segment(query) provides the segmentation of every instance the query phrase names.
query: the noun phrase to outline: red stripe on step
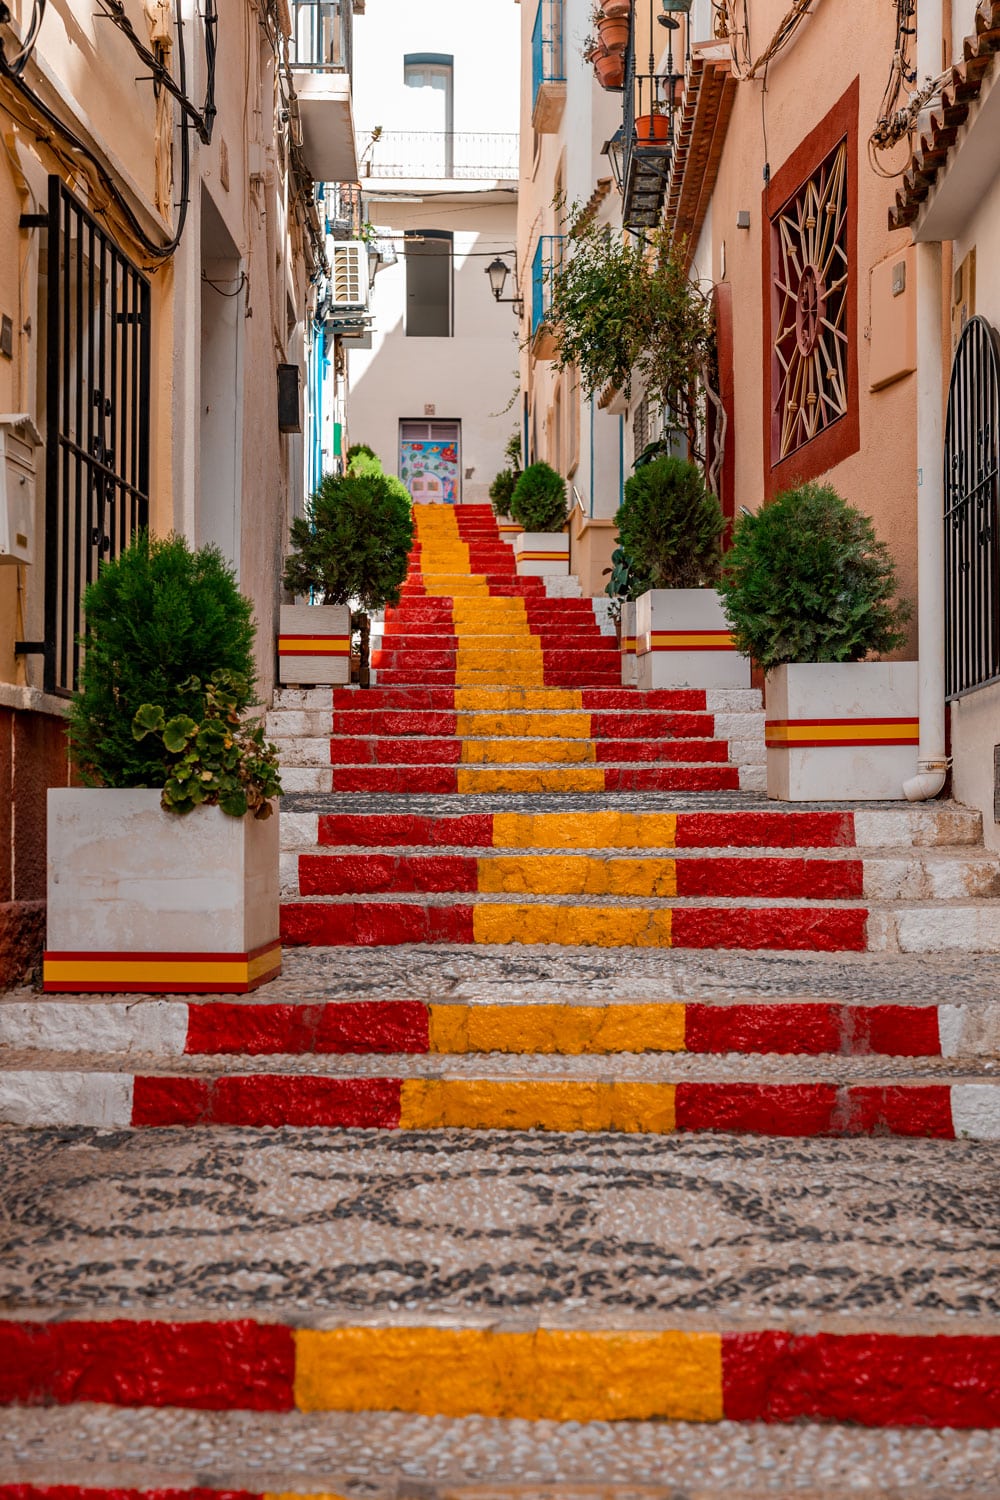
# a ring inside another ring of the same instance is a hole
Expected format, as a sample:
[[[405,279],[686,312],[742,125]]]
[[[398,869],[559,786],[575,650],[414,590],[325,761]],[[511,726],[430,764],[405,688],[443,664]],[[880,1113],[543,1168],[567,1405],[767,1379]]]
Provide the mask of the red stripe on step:
[[[708,739],[700,740],[658,740],[636,741],[613,738],[596,742],[596,760],[597,764],[630,762],[635,763],[728,763],[729,749],[727,742]]]
[[[671,946],[676,948],[773,949],[824,951],[865,951],[867,947],[867,910],[859,908],[675,908],[672,919]]]
[[[863,864],[859,861],[838,859],[761,857],[752,858],[712,857],[680,859],[676,861],[677,895],[683,897],[710,896],[782,897],[816,899],[839,899],[858,898],[863,895]]]
[[[212,1079],[183,1077],[136,1076],[134,1082],[132,1124],[137,1127],[240,1125],[255,1127],[398,1128],[400,1116],[400,1080],[388,1078],[359,1078],[345,1079],[309,1076],[260,1074]]]
[[[420,686],[400,687],[389,689],[377,686],[369,689],[351,688],[334,688],[332,703],[334,712],[341,709],[369,711],[383,709],[405,709],[445,711],[454,709],[454,688],[432,688]]]
[[[264,1500],[263,1493],[238,1490],[160,1488],[139,1490],[116,1487],[84,1487],[69,1485],[0,1484],[0,1500]]]
[[[375,737],[355,738],[335,735],[330,740],[330,761],[333,766],[373,766],[426,765],[441,767],[458,764],[461,756],[461,742],[457,739],[408,737],[400,738],[379,736]]]
[[[780,814],[749,812],[731,813],[681,813],[677,815],[676,847],[718,848],[723,847],[855,847],[853,814],[836,812],[793,812]]]
[[[703,767],[668,766],[628,767],[605,766],[605,791],[649,790],[694,791],[739,790],[739,767],[709,764]]]
[[[478,888],[478,859],[472,856],[445,855],[417,856],[382,854],[354,854],[350,855],[302,855],[299,859],[299,887],[302,895],[333,895],[376,892],[475,893]]]
[[[676,1127],[679,1131],[745,1133],[784,1137],[886,1135],[918,1136],[923,1138],[954,1139],[948,1085],[900,1087],[839,1087],[829,1084],[774,1085],[694,1083],[678,1083],[675,1097]]]
[[[405,943],[473,943],[473,908],[469,905],[428,906],[398,903],[346,903],[286,903],[281,908],[282,940],[291,945],[370,946]]]
[[[292,1329],[249,1321],[172,1323],[166,1322],[112,1320],[56,1323],[0,1322],[0,1404],[49,1405],[94,1402],[131,1407],[182,1407],[212,1410],[291,1411],[294,1405],[294,1345]]]
[[[968,1336],[898,1336],[882,1334],[800,1335],[770,1331],[722,1334],[724,1416],[729,1420],[787,1423],[804,1419],[878,1426],[992,1428],[1000,1425],[1000,1338]]]
[[[379,1001],[288,1005],[215,1003],[189,1006],[186,1054],[354,1054],[358,1053],[417,1054],[429,1052],[429,1013],[426,1004],[416,1001]]]
[[[406,766],[333,766],[331,775],[333,791],[353,791],[405,793],[414,792],[453,793],[457,791],[458,778],[456,766]]]
[[[706,713],[706,695],[703,690],[663,689],[640,693],[635,689],[595,689],[583,691],[582,708],[595,711],[615,709],[688,711]]]
[[[359,845],[368,847],[415,846],[433,845],[455,847],[491,848],[493,839],[493,814],[476,814],[440,818],[409,815],[373,815],[320,815],[318,843],[322,845],[342,846]]]
[[[769,1053],[815,1055],[819,1054],[918,1056],[940,1056],[936,1007],[892,1006],[873,1007],[845,1006],[828,1003],[798,1003],[713,1005],[691,1002],[686,1008],[685,1049],[695,1053]]]

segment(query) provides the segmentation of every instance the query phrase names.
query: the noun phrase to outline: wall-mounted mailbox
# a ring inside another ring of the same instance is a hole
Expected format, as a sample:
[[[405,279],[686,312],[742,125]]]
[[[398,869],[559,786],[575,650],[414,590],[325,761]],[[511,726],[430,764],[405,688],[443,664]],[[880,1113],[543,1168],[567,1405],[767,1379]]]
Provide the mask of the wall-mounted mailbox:
[[[34,559],[36,451],[42,444],[42,438],[29,414],[0,414],[0,565],[31,563]]]
[[[915,252],[912,246],[873,266],[870,273],[870,351],[869,388],[873,391],[882,389],[916,370],[916,278]]]

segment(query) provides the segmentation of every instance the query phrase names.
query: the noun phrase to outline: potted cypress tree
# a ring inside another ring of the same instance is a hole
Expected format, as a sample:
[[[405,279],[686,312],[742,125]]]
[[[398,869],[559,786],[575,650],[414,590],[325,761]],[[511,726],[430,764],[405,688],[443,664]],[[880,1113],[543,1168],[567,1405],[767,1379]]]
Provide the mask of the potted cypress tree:
[[[143,532],[115,561],[104,564],[84,595],[87,633],[80,688],[70,708],[70,750],[83,786],[48,792],[48,895],[44,988],[51,992],[247,992],[280,972],[277,797],[280,793],[276,752],[246,715],[254,703],[253,626],[250,607],[217,549],[192,551],[182,538],[153,539]]]
[[[410,497],[400,480],[383,472],[377,460],[355,459],[350,473],[342,478],[327,474],[309,501],[306,517],[297,517],[291,525],[291,541],[296,550],[286,560],[284,584],[293,595],[315,594],[323,603],[299,607],[307,616],[330,610],[332,630],[343,630],[349,650],[352,629],[359,630],[361,643],[361,685],[369,685],[370,613],[398,601],[414,536]],[[347,673],[337,678],[305,679],[313,681],[350,680]],[[283,610],[282,629],[289,617]]]
[[[809,483],[787,492],[739,522],[719,587],[737,646],[752,656],[766,671],[767,795],[780,800],[864,800],[900,797],[902,783],[916,773],[919,731],[916,663],[871,661],[864,658],[893,650],[903,643],[910,606],[896,598],[896,570],[887,546],[877,538],[871,520],[825,484]]]
[[[699,466],[672,456],[661,456],[641,465],[626,482],[623,502],[616,517],[621,546],[641,586],[635,597],[635,649],[637,656],[637,685],[643,689],[688,685],[713,688],[750,687],[750,662],[736,650],[716,587],[721,561],[721,539],[725,521],[718,499],[707,490]]]
[[[513,520],[524,529],[522,534],[516,536],[514,543],[517,571],[520,576],[569,575],[569,537],[565,530],[567,518],[566,481],[546,462],[537,462],[528,466],[520,475],[511,494],[510,507]]]

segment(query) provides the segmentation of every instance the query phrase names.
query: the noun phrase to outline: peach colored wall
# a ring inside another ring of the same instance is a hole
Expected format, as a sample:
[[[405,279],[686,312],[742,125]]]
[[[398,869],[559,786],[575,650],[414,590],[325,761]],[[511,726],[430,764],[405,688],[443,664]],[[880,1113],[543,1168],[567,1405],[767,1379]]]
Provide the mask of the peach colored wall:
[[[852,331],[858,352],[860,448],[824,476],[850,501],[869,513],[897,559],[902,594],[916,598],[915,504],[915,376],[907,376],[876,392],[869,392],[869,274],[872,267],[909,245],[909,232],[887,230],[887,213],[894,189],[868,166],[866,141],[878,113],[894,41],[893,9],[872,6],[869,0],[848,0],[836,5],[821,5],[768,69],[766,94],[758,80],[739,85],[712,206],[712,275],[732,283],[734,314],[736,503],[756,510],[765,494],[764,455],[762,273],[763,236],[767,233],[762,200],[765,159],[773,176],[852,84],[861,62],[857,160],[850,167],[857,175],[857,325]],[[754,51],[763,47],[787,9],[786,0],[756,0],[752,8]],[[737,229],[737,211],[750,210],[750,231]]]

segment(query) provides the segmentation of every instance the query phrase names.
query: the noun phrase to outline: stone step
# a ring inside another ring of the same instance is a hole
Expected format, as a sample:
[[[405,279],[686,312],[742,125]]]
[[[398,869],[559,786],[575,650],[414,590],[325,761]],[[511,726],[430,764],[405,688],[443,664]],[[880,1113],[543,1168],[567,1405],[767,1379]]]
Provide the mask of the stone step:
[[[281,707],[290,696],[289,707],[315,706],[332,702],[333,708],[382,708],[455,709],[467,711],[568,710],[601,711],[622,710],[635,712],[652,711],[729,713],[761,711],[761,694],[755,690],[707,690],[685,688],[645,691],[619,686],[568,690],[546,686],[526,686],[483,688],[438,688],[422,685],[391,687],[382,685],[366,689],[347,687],[309,689],[310,704],[302,703],[302,690],[282,689],[275,694],[275,707]]]
[[[409,1000],[314,1001],[291,992],[290,1000],[172,1000],[153,998],[115,1002],[87,997],[70,1001],[31,998],[0,1000],[0,1046],[9,1052],[88,1053],[166,1058],[188,1055],[401,1054],[535,1054],[557,1056],[668,1053],[872,1057],[1000,1058],[1000,1001],[965,1004],[808,1001],[747,999],[644,1002],[572,999],[508,1003]]]
[[[498,689],[545,685],[562,688],[589,688],[602,685],[612,688],[621,676],[617,662],[604,667],[595,667],[583,670],[567,669],[545,669],[543,678],[541,655],[533,657],[539,672],[538,683],[525,683],[524,671],[511,669],[508,673],[500,666],[489,666],[480,671],[470,666],[464,668],[458,680],[455,671],[429,670],[416,677],[412,669],[380,668],[378,672],[378,683],[390,686],[418,687],[422,681],[429,686],[485,687]]]
[[[712,855],[677,849],[666,855],[631,858],[600,851],[543,854],[492,850],[482,856],[449,852],[323,850],[284,856],[283,891],[290,895],[339,895],[373,893],[507,894],[520,896],[573,895],[624,897],[767,897],[812,900],[858,899],[877,903],[934,900],[987,900],[1000,898],[1000,863],[983,852],[976,859],[938,851],[918,857],[880,853],[861,860],[840,849],[789,858],[786,853],[754,853],[746,858],[727,851]]]
[[[332,719],[330,710],[310,715],[300,710],[272,711],[265,723],[269,736],[327,737],[334,728],[339,734],[389,736],[397,738],[454,736],[525,739],[550,737],[604,740],[695,738],[704,739],[714,736],[715,715],[659,712],[633,713],[623,710],[593,713],[582,710],[536,710],[493,712],[441,710],[339,708]],[[759,715],[741,715],[737,725],[729,715],[726,725],[748,739],[756,732],[763,741],[763,725]]]
[[[834,901],[769,900],[765,898],[656,898],[520,896],[515,902],[501,894],[470,893],[458,902],[447,894],[366,893],[364,903],[346,896],[302,897],[281,903],[282,940],[289,945],[510,944],[685,949],[947,953],[1000,953],[1000,903],[969,898],[931,901],[883,901],[860,905]]]
[[[474,794],[594,793],[649,790],[707,792],[746,789],[753,785],[753,773],[759,771],[762,783],[764,767],[742,767],[732,764],[604,765],[564,766],[541,763],[511,766],[495,765],[427,765],[411,764],[387,766],[315,766],[282,768],[282,782],[288,791]]]
[[[183,1058],[33,1051],[3,1054],[0,1075],[0,1124],[34,1128],[162,1129],[246,1126],[431,1132],[440,1130],[640,1133],[659,1136],[714,1134],[806,1138],[907,1137],[940,1141],[1000,1139],[1000,1086],[986,1065],[967,1058],[958,1077],[953,1063],[937,1058],[732,1057],[720,1059],[693,1054],[617,1056],[613,1065],[596,1056],[396,1055],[387,1069],[385,1057],[307,1053],[226,1057],[186,1054]]]
[[[596,741],[573,738],[496,739],[465,736],[447,739],[422,737],[403,738],[355,737],[341,734],[325,740],[277,741],[283,765],[328,763],[340,764],[581,764],[669,762],[728,762],[728,744],[722,740],[618,740]],[[314,755],[313,746],[326,745],[326,755]],[[763,745],[761,741],[759,762],[764,763]]]

